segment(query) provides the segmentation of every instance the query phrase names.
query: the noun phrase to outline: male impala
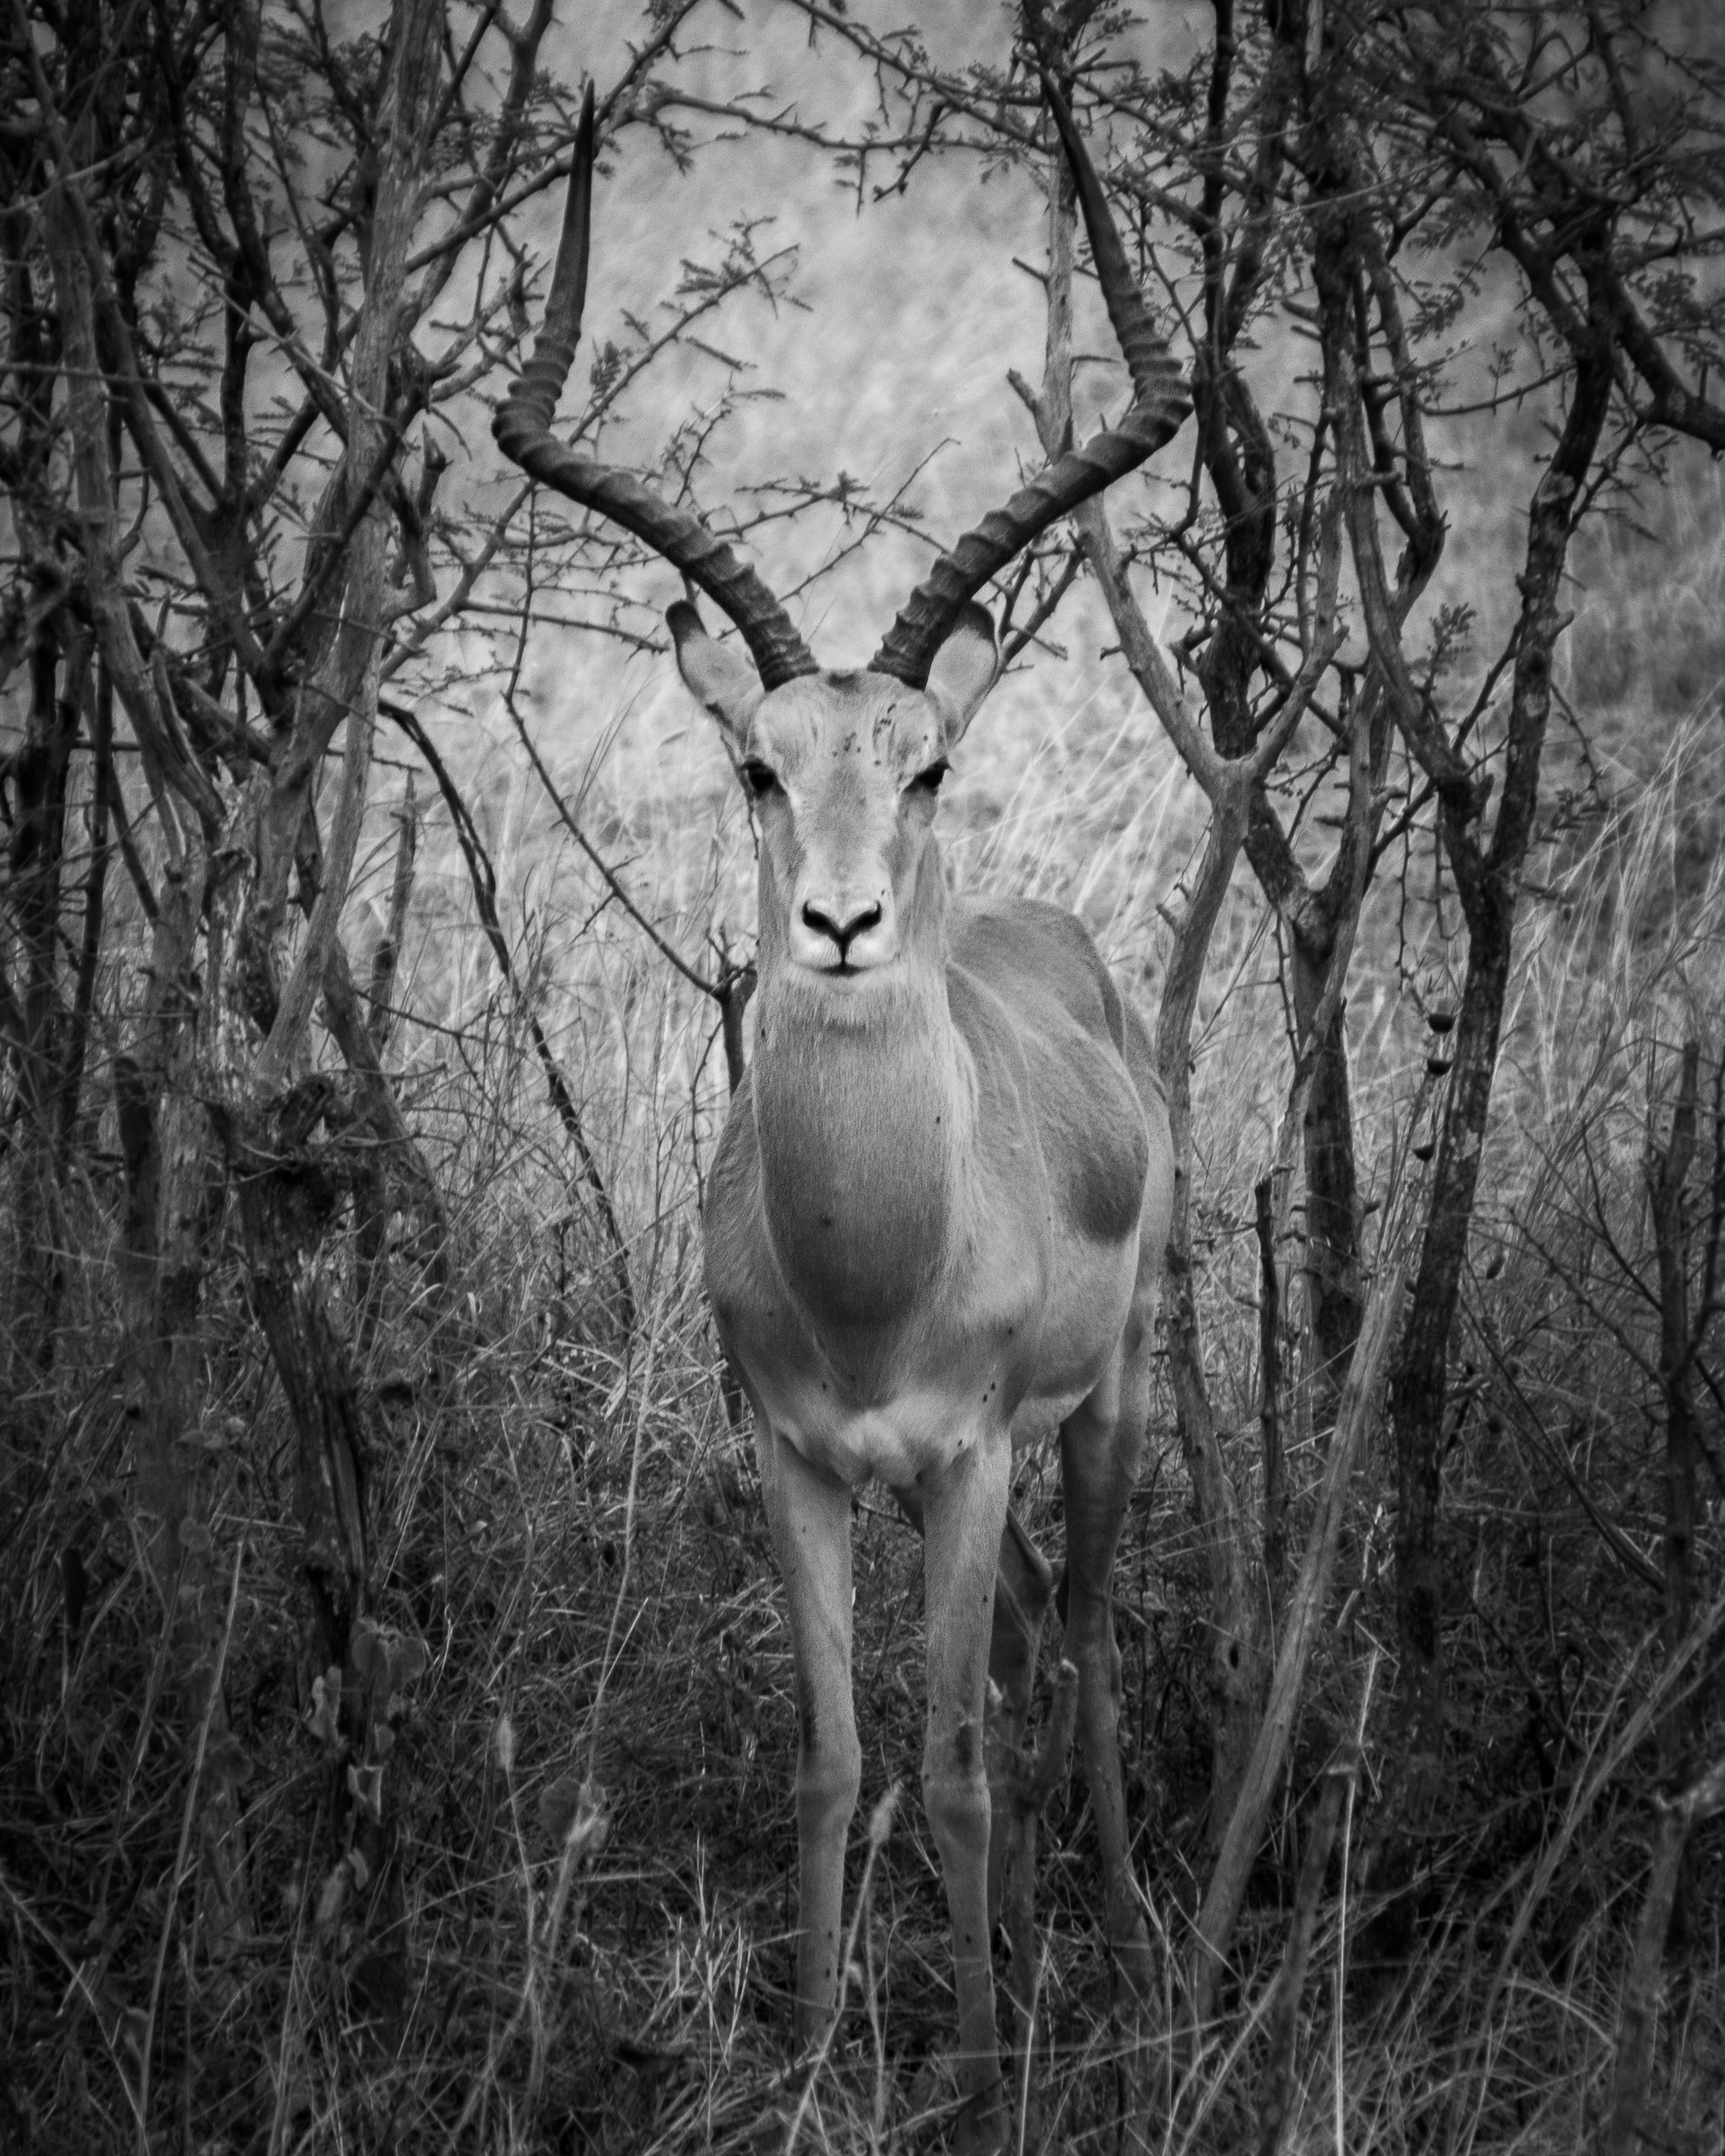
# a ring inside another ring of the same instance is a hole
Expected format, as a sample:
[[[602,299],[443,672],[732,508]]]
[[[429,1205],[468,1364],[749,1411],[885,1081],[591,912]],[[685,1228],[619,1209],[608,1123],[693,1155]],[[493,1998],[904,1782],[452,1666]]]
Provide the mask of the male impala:
[[[773,596],[696,518],[557,440],[549,424],[572,359],[584,295],[594,116],[588,90],[546,327],[495,426],[498,441],[526,471],[643,536],[731,616],[752,658],[713,641],[687,602],[669,613],[683,680],[719,722],[754,803],[761,834],[756,1049],[714,1166],[706,1215],[706,1276],[726,1349],[752,1402],[766,1502],[789,1608],[801,1730],[796,1792],[801,1859],[797,2035],[814,2038],[834,2009],[844,1855],[861,1769],[851,1690],[851,1492],[872,1476],[895,1491],[926,1539],[927,1707],[922,1784],[953,1923],[963,2148],[998,2147],[1004,2126],[989,1948],[1001,1865],[991,1861],[983,1720],[992,1669],[1008,1752],[1023,1728],[1052,1576],[1008,1510],[1014,1450],[1059,1428],[1067,1540],[1066,1655],[1078,1669],[1078,1724],[1102,1851],[1108,1943],[1132,1984],[1142,1987],[1148,1951],[1131,1872],[1117,1731],[1118,1665],[1111,1614],[1111,1568],[1147,1428],[1153,1312],[1173,1188],[1167,1114],[1144,1035],[1075,916],[1030,901],[947,901],[932,826],[942,773],[998,671],[994,629],[973,595],[1041,530],[1171,439],[1189,408],[1175,367],[1151,326],[1064,103],[1050,90],[1137,398],[1120,428],[1064,456],[935,565],[865,672],[819,670]]]

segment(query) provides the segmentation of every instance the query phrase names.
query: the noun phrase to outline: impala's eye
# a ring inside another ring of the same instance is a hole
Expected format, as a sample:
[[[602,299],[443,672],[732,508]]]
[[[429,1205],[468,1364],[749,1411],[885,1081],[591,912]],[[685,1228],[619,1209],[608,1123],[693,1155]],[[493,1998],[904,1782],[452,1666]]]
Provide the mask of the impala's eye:
[[[949,768],[947,758],[940,757],[916,775],[911,783],[913,788],[932,796],[936,795]]]
[[[742,762],[741,772],[744,783],[752,798],[761,800],[778,790],[778,779],[770,766],[758,758],[749,758]]]

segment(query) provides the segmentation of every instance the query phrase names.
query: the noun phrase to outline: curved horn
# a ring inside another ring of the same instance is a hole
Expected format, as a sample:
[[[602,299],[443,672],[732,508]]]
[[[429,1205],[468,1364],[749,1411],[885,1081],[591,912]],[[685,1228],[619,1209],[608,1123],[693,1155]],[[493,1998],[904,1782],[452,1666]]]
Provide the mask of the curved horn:
[[[770,690],[819,669],[778,600],[749,567],[692,512],[665,502],[627,470],[599,463],[559,440],[552,430],[552,414],[571,367],[580,331],[588,271],[594,137],[594,92],[590,83],[583,102],[562,232],[543,321],[531,360],[518,376],[493,422],[493,436],[507,457],[536,480],[602,514],[637,536],[706,592],[734,623],[747,644],[764,687]]]
[[[1171,440],[1192,408],[1181,372],[1138,290],[1101,190],[1064,96],[1045,69],[1040,78],[1076,182],[1098,280],[1132,381],[1135,401],[1118,426],[1065,453],[940,557],[901,609],[870,667],[922,688],[934,654],[982,587],[1047,527],[1146,460]]]

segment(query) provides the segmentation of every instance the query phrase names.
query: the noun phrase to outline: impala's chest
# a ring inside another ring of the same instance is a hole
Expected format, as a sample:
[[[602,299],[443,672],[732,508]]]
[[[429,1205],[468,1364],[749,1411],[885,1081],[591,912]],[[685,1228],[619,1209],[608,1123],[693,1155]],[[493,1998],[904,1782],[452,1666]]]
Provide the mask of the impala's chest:
[[[834,1192],[811,1188],[813,1224],[790,1240],[775,1234],[754,1123],[746,1097],[739,1095],[715,1163],[706,1218],[707,1279],[725,1347],[762,1414],[798,1450],[852,1485],[873,1476],[899,1487],[942,1466],[983,1429],[1004,1430],[1034,1380],[1046,1286],[1046,1239],[1030,1232],[1003,1239],[960,1235],[951,1247],[942,1213],[932,1240],[929,1209],[919,1201],[894,1233],[877,1188],[860,1214]]]

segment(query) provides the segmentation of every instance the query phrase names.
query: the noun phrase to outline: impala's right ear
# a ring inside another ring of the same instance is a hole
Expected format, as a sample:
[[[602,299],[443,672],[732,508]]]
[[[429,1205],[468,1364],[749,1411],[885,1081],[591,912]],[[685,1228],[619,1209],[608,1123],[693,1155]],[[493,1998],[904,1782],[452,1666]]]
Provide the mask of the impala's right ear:
[[[722,646],[709,636],[693,603],[683,599],[669,608],[666,620],[673,636],[679,669],[686,687],[729,734],[740,753],[750,718],[764,693],[753,665],[731,648]]]
[[[945,746],[949,750],[956,746],[994,681],[1000,664],[993,619],[983,607],[973,602],[965,606],[957,623],[937,651],[929,670],[927,689],[941,709],[945,721]]]

